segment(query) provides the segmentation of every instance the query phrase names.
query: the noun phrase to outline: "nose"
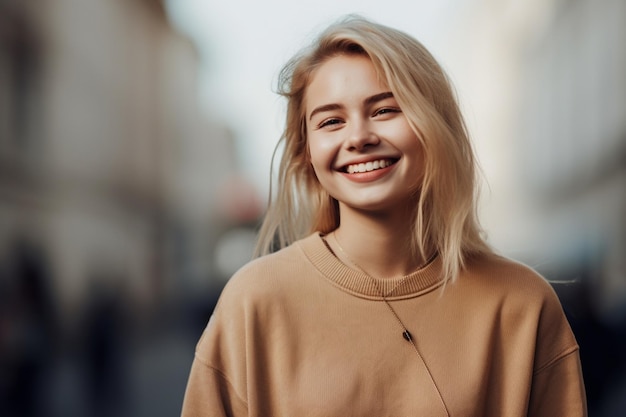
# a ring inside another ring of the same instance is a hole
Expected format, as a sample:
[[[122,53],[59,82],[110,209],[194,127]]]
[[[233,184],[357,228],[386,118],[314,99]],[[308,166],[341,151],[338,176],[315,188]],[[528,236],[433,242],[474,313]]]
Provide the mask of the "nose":
[[[368,147],[375,146],[380,143],[380,137],[372,130],[369,121],[360,120],[358,121],[353,121],[347,130],[347,137],[345,141],[345,145],[346,149],[354,151],[361,151]]]

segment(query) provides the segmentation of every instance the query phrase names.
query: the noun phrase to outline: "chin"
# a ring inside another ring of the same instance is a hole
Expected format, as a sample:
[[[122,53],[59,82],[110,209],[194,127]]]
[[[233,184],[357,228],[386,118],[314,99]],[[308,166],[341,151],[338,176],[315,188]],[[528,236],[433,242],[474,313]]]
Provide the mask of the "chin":
[[[352,210],[363,212],[369,212],[373,214],[379,214],[397,212],[401,208],[405,208],[407,205],[412,204],[412,201],[404,199],[400,200],[386,199],[385,200],[369,201],[351,201],[340,203]]]

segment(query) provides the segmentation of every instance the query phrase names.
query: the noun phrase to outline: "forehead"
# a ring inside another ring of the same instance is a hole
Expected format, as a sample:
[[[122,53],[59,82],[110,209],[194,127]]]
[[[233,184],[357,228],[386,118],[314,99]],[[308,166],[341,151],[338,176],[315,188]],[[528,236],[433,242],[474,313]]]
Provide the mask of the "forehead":
[[[327,60],[312,73],[307,87],[304,102],[306,112],[310,111],[310,105],[325,104],[318,101],[342,101],[362,95],[375,94],[388,89],[385,83],[379,75],[370,59],[363,55],[338,55]]]

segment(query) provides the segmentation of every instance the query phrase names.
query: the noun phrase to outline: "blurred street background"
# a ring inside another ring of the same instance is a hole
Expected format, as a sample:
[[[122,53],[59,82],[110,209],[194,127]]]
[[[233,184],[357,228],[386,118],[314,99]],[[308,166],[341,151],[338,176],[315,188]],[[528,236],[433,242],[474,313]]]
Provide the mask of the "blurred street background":
[[[375,1],[197,0],[0,0],[0,417],[61,416],[178,416],[194,348],[227,278],[251,257],[255,233],[267,201],[271,154],[282,130],[284,103],[272,92],[280,66],[320,29],[344,14],[354,12],[408,32],[424,43],[442,63],[456,86],[483,171],[481,218],[492,244],[506,255],[531,265],[554,284],[579,341],[591,417],[626,415],[626,2],[622,0],[507,0]]]

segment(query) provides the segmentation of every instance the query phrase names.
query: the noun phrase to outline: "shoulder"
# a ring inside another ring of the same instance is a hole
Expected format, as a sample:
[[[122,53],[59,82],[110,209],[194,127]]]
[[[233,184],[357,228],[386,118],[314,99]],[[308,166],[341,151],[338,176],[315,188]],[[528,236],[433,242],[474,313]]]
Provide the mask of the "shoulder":
[[[229,285],[237,287],[243,286],[248,287],[252,287],[290,275],[304,266],[307,261],[297,242],[278,251],[255,259],[249,262],[242,267],[233,275],[229,281]]]
[[[255,340],[265,334],[265,330],[280,326],[280,321],[289,316],[285,311],[289,301],[302,305],[299,301],[305,298],[309,287],[307,283],[315,280],[310,279],[314,270],[297,241],[288,247],[269,255],[252,260],[237,271],[226,284],[205,330],[197,346],[196,354],[203,362],[226,375],[231,375],[237,381],[236,386],[245,387],[245,362],[247,345],[246,340]]]
[[[228,328],[228,334],[238,334],[241,338],[245,333],[246,323],[257,320],[260,316],[266,317],[268,313],[280,307],[282,298],[289,297],[290,288],[298,285],[288,284],[297,277],[302,275],[297,272],[307,260],[296,245],[291,245],[279,251],[253,260],[240,268],[228,281],[222,290],[208,325],[207,332],[215,337]]]
[[[567,327],[564,313],[559,299],[551,284],[542,276],[532,268],[519,262],[497,255],[487,255],[469,261],[466,268],[459,278],[459,295],[465,302],[477,307],[498,311],[502,319],[514,323],[524,323],[531,326],[537,326],[545,332],[554,329]]]
[[[254,259],[239,269],[229,280],[223,290],[218,303],[218,307],[235,304],[240,305],[247,303],[257,303],[266,300],[275,300],[298,289],[297,288],[303,286],[311,273],[311,265],[301,248],[298,241],[274,253]]]
[[[551,284],[542,276],[532,268],[519,262],[497,255],[488,255],[470,262],[464,275],[460,278],[465,280],[461,287],[474,299],[473,303],[482,306],[495,309],[503,323],[509,328],[525,329],[538,338],[542,340],[543,346],[553,346],[548,350],[557,352],[577,346],[559,299]]]
[[[491,293],[505,295],[509,297],[519,297],[525,300],[546,301],[546,300],[557,301],[555,292],[548,281],[534,269],[520,262],[495,254],[489,254],[472,259],[468,262],[466,268],[460,278],[478,290],[483,290]]]

